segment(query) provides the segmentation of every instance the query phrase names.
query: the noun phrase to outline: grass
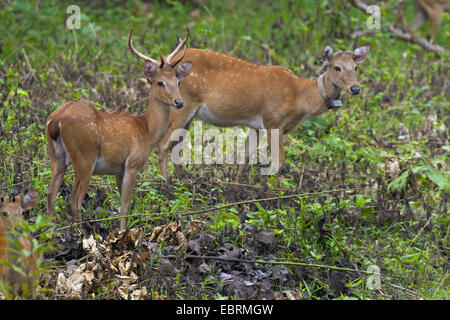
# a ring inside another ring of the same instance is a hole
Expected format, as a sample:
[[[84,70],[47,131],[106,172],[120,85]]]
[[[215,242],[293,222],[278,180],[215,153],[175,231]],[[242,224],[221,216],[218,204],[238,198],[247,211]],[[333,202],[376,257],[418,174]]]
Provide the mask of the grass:
[[[230,205],[223,209],[181,216],[184,222],[199,218],[209,224],[209,232],[221,235],[222,241],[244,248],[252,248],[250,227],[273,232],[276,238],[276,248],[269,252],[281,259],[365,270],[372,265],[378,265],[384,275],[379,290],[369,290],[365,277],[345,274],[343,278],[345,290],[336,291],[329,270],[304,268],[302,277],[289,284],[273,284],[274,288],[291,292],[299,291],[306,298],[412,299],[449,299],[448,250],[449,223],[448,204],[450,186],[448,175],[449,80],[448,54],[437,56],[415,45],[391,38],[385,29],[396,20],[390,3],[382,5],[382,33],[357,39],[350,37],[353,31],[364,30],[367,16],[350,6],[348,1],[210,1],[197,7],[188,1],[183,5],[178,2],[95,1],[81,2],[81,30],[71,31],[64,27],[69,1],[14,1],[0,8],[0,31],[5,42],[0,57],[0,188],[1,194],[21,194],[30,189],[37,189],[42,194],[39,203],[29,216],[44,216],[50,172],[44,130],[46,116],[69,98],[89,101],[104,111],[118,110],[138,114],[145,110],[148,93],[137,81],[142,75],[142,66],[128,51],[126,42],[129,29],[134,27],[136,45],[151,56],[157,56],[158,49],[166,53],[188,26],[191,32],[189,46],[215,50],[260,63],[283,65],[303,78],[313,78],[320,65],[320,53],[324,44],[329,43],[337,50],[345,50],[366,43],[371,45],[369,59],[360,66],[358,76],[362,85],[362,95],[357,98],[344,98],[343,107],[302,124],[285,139],[287,160],[292,169],[281,182],[275,176],[267,179],[269,189],[263,192],[257,166],[252,169],[248,187],[232,186],[236,168],[228,166],[189,167],[187,181],[175,181],[169,190],[162,187],[156,151],[150,157],[146,169],[140,176],[136,187],[132,214],[152,214],[146,222],[150,227],[171,219],[171,212],[185,213],[222,205]],[[106,218],[121,205],[113,177],[93,177],[89,191],[91,202],[86,207],[85,217]],[[187,297],[192,283],[175,281],[172,287],[156,286],[151,290],[175,298]],[[239,201],[316,192],[320,194],[230,206]],[[449,17],[445,14],[436,42],[442,45],[448,42]],[[207,280],[201,279],[203,298],[222,297]],[[57,200],[56,211],[63,213],[68,211],[66,196]],[[95,196],[104,192],[104,201],[95,217]],[[102,227],[114,231],[118,226],[116,220],[102,221]],[[129,228],[144,224],[138,216],[129,220]],[[414,9],[408,2],[405,13],[408,20],[412,20]],[[67,225],[62,214],[53,220],[59,226]],[[73,171],[66,173],[66,186],[71,184]],[[289,273],[294,275],[299,270],[288,266]],[[341,192],[319,193],[336,189],[346,190]]]

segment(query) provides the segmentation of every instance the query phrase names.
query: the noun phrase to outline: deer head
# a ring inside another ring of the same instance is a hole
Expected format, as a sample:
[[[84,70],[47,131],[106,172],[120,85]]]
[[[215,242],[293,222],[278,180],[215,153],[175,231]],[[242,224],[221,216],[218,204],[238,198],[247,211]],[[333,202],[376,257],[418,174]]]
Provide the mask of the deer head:
[[[189,61],[179,64],[183,60],[189,33],[188,29],[184,39],[180,41],[178,45],[173,52],[168,55],[165,60],[160,51],[159,50],[160,61],[151,58],[141,53],[133,46],[132,37],[133,29],[131,29],[129,34],[128,43],[131,52],[139,58],[145,61],[144,73],[148,82],[152,85],[153,95],[160,104],[178,109],[182,108],[184,106],[184,102],[179,92],[180,79],[186,77],[190,72],[192,68],[192,62]],[[180,58],[179,58],[174,61],[171,60],[180,52],[181,48],[183,48],[183,52]]]
[[[328,43],[323,49],[323,58],[328,66],[328,73],[333,85],[341,90],[344,90],[353,95],[359,94],[361,89],[356,76],[357,64],[362,63],[368,57],[369,51],[369,45],[365,45],[356,49],[353,51],[344,51],[346,52],[339,51],[333,54],[334,50]]]

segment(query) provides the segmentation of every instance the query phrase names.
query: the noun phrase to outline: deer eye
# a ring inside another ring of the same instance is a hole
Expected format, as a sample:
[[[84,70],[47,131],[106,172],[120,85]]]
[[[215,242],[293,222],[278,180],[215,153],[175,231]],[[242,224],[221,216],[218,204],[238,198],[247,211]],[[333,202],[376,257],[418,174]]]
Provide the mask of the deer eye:
[[[158,86],[162,87],[166,86],[165,85],[163,81],[158,81]]]
[[[180,80],[177,80],[177,86],[180,86]]]
[[[341,72],[342,70],[342,68],[338,66],[335,66],[335,70],[338,72]]]
[[[358,69],[357,65],[356,67],[355,65],[355,71],[359,70]]]
[[[8,214],[8,212],[4,211],[3,213],[2,211],[2,214],[5,218]]]

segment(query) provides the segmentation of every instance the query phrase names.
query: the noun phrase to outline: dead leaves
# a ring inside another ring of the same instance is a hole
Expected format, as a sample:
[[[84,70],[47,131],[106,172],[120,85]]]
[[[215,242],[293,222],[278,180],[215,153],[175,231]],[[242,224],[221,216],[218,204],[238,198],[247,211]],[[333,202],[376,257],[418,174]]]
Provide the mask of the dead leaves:
[[[163,226],[154,227],[147,241],[160,243],[164,241],[169,244],[176,245],[176,251],[186,251],[187,247],[187,241],[185,235],[180,231],[179,231],[181,223],[178,221],[173,222],[167,225]]]
[[[57,277],[57,295],[66,299],[92,299],[97,298],[101,295],[105,295],[110,299],[115,298],[137,300],[151,298],[151,293],[139,282],[139,278],[135,271],[157,253],[156,245],[163,242],[167,245],[174,245],[177,252],[185,252],[188,247],[188,239],[197,231],[200,222],[192,221],[187,229],[183,232],[180,220],[166,225],[154,227],[150,233],[144,234],[144,229],[138,228],[122,231],[116,236],[110,233],[105,241],[97,239],[92,236],[87,239],[83,239],[82,244],[84,251],[88,254],[87,261],[78,265],[71,265],[64,272],[60,272]],[[158,295],[158,299],[165,298]]]

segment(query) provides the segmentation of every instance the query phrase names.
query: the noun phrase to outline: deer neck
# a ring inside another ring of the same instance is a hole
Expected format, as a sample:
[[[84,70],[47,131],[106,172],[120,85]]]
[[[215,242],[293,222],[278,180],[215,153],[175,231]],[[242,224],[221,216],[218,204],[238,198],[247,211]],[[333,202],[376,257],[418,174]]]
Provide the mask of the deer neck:
[[[170,112],[169,106],[163,104],[159,102],[154,98],[150,98],[149,105],[147,110],[143,116],[147,128],[150,135],[151,142],[157,143],[165,133],[168,127],[169,116]]]
[[[342,104],[340,100],[340,89],[331,82],[328,72],[324,72],[326,73],[321,74],[317,80],[317,85],[319,93],[328,109],[332,109],[332,108],[341,106]]]

